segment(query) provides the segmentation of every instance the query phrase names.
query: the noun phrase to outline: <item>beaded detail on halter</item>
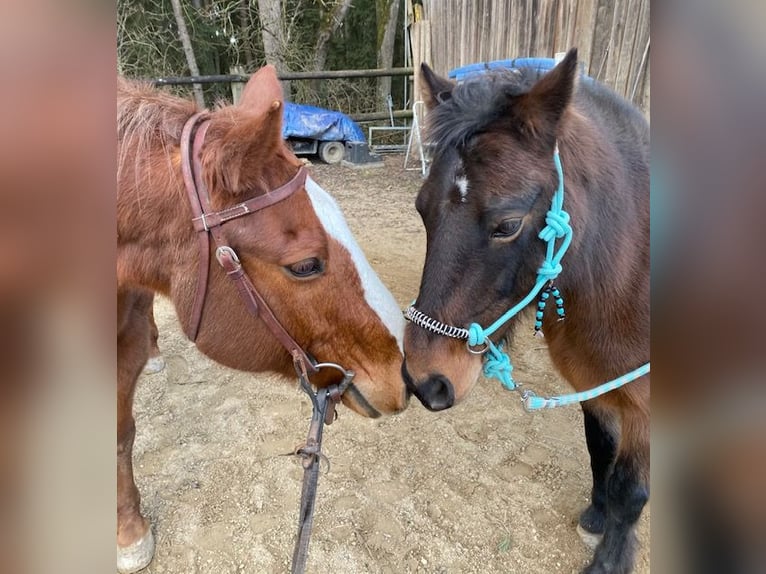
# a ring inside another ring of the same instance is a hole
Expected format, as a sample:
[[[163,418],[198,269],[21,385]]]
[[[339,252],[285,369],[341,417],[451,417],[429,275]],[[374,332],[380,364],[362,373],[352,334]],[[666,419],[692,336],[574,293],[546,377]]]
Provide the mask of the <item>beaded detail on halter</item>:
[[[551,295],[553,296],[556,306],[556,310],[559,322],[565,319],[564,303],[559,291],[555,286],[552,279],[540,294],[540,298],[537,305],[536,318],[534,328],[535,336],[539,337],[543,337],[542,326],[542,321],[547,302]]]
[[[412,305],[405,310],[404,317],[416,325],[427,330],[440,335],[458,339],[468,339],[469,334],[467,329],[445,324],[437,320],[432,318],[418,310]]]

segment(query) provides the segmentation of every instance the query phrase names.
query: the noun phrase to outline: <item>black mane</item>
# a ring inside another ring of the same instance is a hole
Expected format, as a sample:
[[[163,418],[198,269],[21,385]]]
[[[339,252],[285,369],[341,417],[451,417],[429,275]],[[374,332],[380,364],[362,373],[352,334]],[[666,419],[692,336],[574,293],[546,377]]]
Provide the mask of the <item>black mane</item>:
[[[471,137],[484,131],[505,112],[508,96],[517,96],[528,92],[543,73],[534,68],[520,68],[516,69],[499,69],[472,76],[454,88],[450,97],[428,112],[428,137],[436,146],[437,150],[449,147],[463,147]]]

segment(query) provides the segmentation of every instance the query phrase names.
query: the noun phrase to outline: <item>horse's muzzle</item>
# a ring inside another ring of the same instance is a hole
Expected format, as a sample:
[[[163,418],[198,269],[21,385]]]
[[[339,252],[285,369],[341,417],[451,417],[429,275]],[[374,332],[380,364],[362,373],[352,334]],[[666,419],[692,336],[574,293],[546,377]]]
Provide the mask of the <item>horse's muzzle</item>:
[[[432,411],[439,411],[447,409],[453,406],[455,402],[455,397],[454,388],[449,379],[442,375],[438,374],[431,375],[424,381],[418,384],[414,382],[407,369],[405,360],[402,364],[402,377],[408,392],[412,394],[428,409]]]
[[[355,385],[351,382],[346,389],[346,393],[350,399],[364,411],[364,415],[370,418],[378,418],[382,415],[378,410],[371,405]]]

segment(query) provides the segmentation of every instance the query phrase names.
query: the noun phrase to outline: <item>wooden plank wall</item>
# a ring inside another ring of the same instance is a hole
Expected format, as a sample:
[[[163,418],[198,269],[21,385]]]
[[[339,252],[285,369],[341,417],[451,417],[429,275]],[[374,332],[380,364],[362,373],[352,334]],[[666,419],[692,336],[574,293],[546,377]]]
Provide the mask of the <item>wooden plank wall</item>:
[[[478,62],[519,57],[551,57],[576,45],[587,73],[605,83],[635,103],[648,115],[649,109],[649,43],[650,35],[649,0],[423,0],[423,27],[430,32],[430,64],[438,73],[445,75],[453,68]],[[420,63],[418,55],[412,54],[416,69]],[[422,38],[418,44],[427,43]]]

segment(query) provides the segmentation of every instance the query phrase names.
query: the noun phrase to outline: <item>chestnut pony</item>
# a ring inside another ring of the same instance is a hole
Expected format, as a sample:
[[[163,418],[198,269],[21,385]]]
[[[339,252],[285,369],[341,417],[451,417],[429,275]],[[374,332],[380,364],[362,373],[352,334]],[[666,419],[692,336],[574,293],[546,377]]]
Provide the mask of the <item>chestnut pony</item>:
[[[554,153],[558,144],[563,172],[564,206],[571,218],[572,239],[555,282],[567,311],[562,321],[551,304],[539,317],[553,364],[577,391],[586,391],[637,368],[649,360],[649,128],[641,113],[610,90],[586,78],[578,82],[576,50],[571,50],[562,62],[545,75],[529,69],[491,72],[469,79],[457,86],[437,76],[425,65],[422,72],[429,95],[428,130],[435,147],[432,167],[415,203],[427,230],[427,253],[418,297],[412,308],[419,313],[405,329],[405,359],[402,370],[409,388],[425,406],[433,410],[447,409],[467,395],[482,369],[482,357],[471,353],[451,328],[468,333],[470,324],[490,325],[530,293],[546,255],[546,243],[539,238],[559,182]],[[579,518],[580,529],[601,539],[587,573],[625,573],[633,567],[635,525],[648,498],[649,458],[649,376],[581,404],[593,478],[592,501]],[[489,340],[494,344],[512,337],[518,315],[493,334]]]
[[[334,200],[305,174],[304,166],[284,145],[281,134],[283,94],[273,67],[264,67],[248,81],[239,104],[209,111],[204,142],[196,151],[200,179],[207,189],[211,208],[218,212],[254,198],[266,198],[269,206],[226,221],[215,232],[236,254],[244,271],[284,329],[312,361],[339,363],[357,375],[342,397],[344,404],[365,417],[398,412],[406,407],[407,395],[400,373],[403,320],[399,307],[377,277],[354,240]],[[203,253],[184,183],[181,138],[188,120],[198,112],[194,104],[140,84],[120,80],[118,90],[117,310],[118,314],[117,542],[119,571],[128,573],[145,567],[152,558],[154,545],[150,523],[140,514],[139,494],[134,482],[131,457],[135,430],[132,406],[136,380],[149,356],[152,339],[151,305],[154,291],[171,298],[183,329],[203,353],[225,366],[253,372],[272,371],[295,377],[294,359],[261,318],[250,313],[237,287],[218,264],[213,240]],[[320,388],[339,381],[341,373],[323,369],[311,379]],[[201,272],[207,273],[204,302],[198,310]],[[276,202],[270,201],[287,183],[295,188]]]

